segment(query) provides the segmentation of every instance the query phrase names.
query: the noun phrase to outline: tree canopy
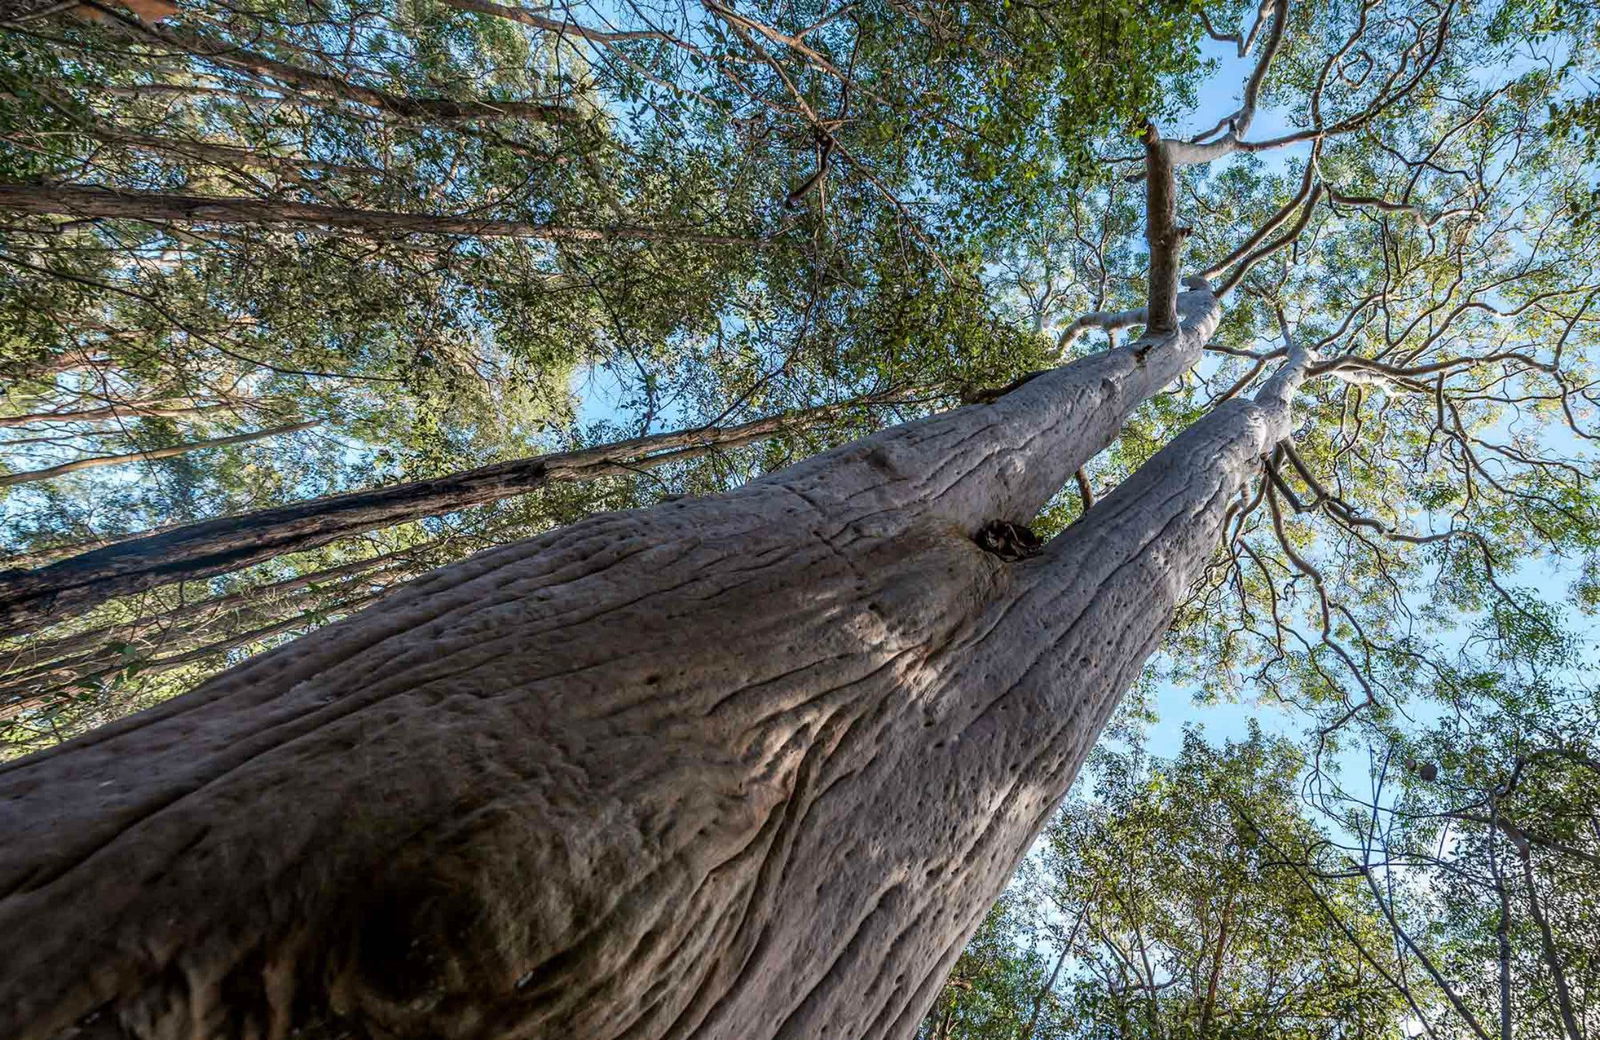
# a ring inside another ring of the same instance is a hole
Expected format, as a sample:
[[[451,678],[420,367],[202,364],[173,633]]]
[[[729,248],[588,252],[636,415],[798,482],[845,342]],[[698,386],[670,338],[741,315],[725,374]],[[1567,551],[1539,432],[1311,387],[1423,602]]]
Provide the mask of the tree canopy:
[[[1600,781],[1592,617],[1600,607],[1600,252],[1596,14],[1567,0],[994,2],[582,3],[82,0],[24,5],[0,24],[0,542],[0,728],[7,757],[38,750],[191,688],[231,663],[363,608],[433,567],[601,512],[717,493],[894,422],[993,397],[1039,371],[1179,324],[1179,275],[1220,299],[1220,324],[1200,361],[1148,402],[1034,521],[1028,539],[1065,531],[1186,427],[1293,369],[1295,423],[1229,508],[1223,537],[1119,723],[955,969],[921,1034],[955,1037],[1591,1036],[1600,1031],[1595,919]],[[1244,703],[1262,724],[1150,751],[1158,716]]]

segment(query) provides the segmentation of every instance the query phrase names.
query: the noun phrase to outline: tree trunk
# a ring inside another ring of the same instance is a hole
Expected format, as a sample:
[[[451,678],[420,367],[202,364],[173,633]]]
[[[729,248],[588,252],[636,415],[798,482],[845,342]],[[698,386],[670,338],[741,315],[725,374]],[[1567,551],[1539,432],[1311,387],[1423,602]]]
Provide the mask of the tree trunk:
[[[158,43],[297,90],[333,99],[355,103],[406,118],[443,121],[516,118],[545,123],[581,125],[586,118],[574,108],[549,102],[416,98],[358,84],[340,76],[288,63],[261,53],[249,51],[232,42],[193,29],[150,24],[128,18],[120,13],[92,2],[88,5],[108,14],[103,23],[129,37]]]
[[[141,638],[152,632],[164,632],[244,607],[251,606],[306,587],[373,571],[387,571],[394,568],[419,572],[424,568],[413,560],[415,554],[437,545],[438,541],[430,541],[413,548],[399,550],[318,570],[268,584],[243,589],[220,596],[196,599],[154,614],[111,624],[51,640],[31,642],[16,649],[0,680],[7,682],[15,675],[57,662],[66,657],[115,639],[131,640]]]
[[[52,693],[72,683],[122,668],[139,657],[149,661],[154,653],[190,649],[215,636],[209,631],[219,620],[232,629],[280,620],[285,612],[302,613],[328,591],[337,596],[353,585],[364,585],[382,577],[387,585],[395,585],[426,569],[398,552],[322,570],[272,584],[188,604],[122,624],[106,626],[48,642],[27,645],[15,652],[0,671],[0,718],[9,718],[49,700]],[[313,595],[289,595],[307,587],[353,577],[357,580],[330,590],[319,590]],[[130,656],[127,643],[140,642],[138,656]]]
[[[83,470],[139,461],[153,461],[211,448],[252,442],[276,436],[298,432],[320,425],[320,420],[292,424],[240,434],[180,444],[162,448],[105,456],[90,457],[37,470],[0,474],[0,488],[50,479]]]
[[[1091,357],[1031,380],[999,401],[896,427],[716,497],[596,517],[432,573],[372,609],[252,661],[186,696],[0,770],[0,933],[19,951],[0,972],[0,1034],[24,1040],[55,1036],[91,1015],[97,1035],[153,1037],[332,1035],[408,1038],[897,1038],[911,1035],[969,934],[1058,800],[1218,540],[1227,504],[1288,428],[1287,381],[1274,378],[1257,402],[1229,401],[1184,434],[1037,556],[1009,564],[975,546],[973,533],[996,519],[1024,523],[1116,432],[1130,410],[1193,363],[1218,318],[1213,297],[1188,293],[1180,335]]]
[[[1090,905],[1086,902],[1080,909],[1071,929],[1063,940],[1055,965],[1044,983],[1036,992],[1030,1010],[1029,1016],[1018,1036],[1018,1040],[1032,1040],[1042,1016],[1045,1002],[1053,996],[1061,972],[1073,949],[1078,933],[1087,917]]]
[[[305,173],[311,171],[339,174],[355,174],[378,178],[384,176],[384,171],[374,167],[325,162],[305,157],[275,155],[262,149],[184,138],[168,137],[124,132],[112,127],[97,127],[84,131],[97,140],[159,155],[170,155],[191,161],[202,162],[224,169],[265,169],[291,179],[302,179]]]
[[[60,354],[39,359],[33,362],[13,363],[14,367],[0,373],[4,378],[17,382],[32,380],[44,380],[49,377],[76,370],[102,367],[112,363],[110,358],[81,350],[69,350]]]
[[[1215,1013],[1219,987],[1227,950],[1237,893],[1237,889],[1230,887],[1220,916],[1218,933],[1211,954],[1211,962],[1196,1036],[1197,1040],[1207,1040],[1212,1034],[1211,1026]]]
[[[516,238],[563,242],[658,241],[716,245],[763,246],[763,239],[683,229],[630,226],[572,227],[454,215],[416,214],[240,197],[191,196],[77,185],[32,185],[0,184],[0,210],[75,218],[132,219],[159,222],[260,225],[311,224],[389,235],[436,234],[491,238]]]
[[[177,652],[137,660],[139,676],[150,677],[288,632],[314,627],[332,617],[347,615],[372,603],[386,592],[387,588],[367,591],[350,599],[321,605],[311,610],[302,610],[283,618],[281,611],[305,604],[292,604],[277,611],[265,610],[240,615],[238,622],[254,626],[208,642],[193,638],[179,641]],[[5,699],[5,694],[0,694],[0,723],[9,722],[58,701],[65,689],[60,683],[19,698]],[[88,665],[74,677],[80,682],[102,680],[133,667],[134,661],[116,661],[95,669]]]
[[[97,422],[115,419],[150,417],[180,417],[226,410],[240,411],[249,406],[224,403],[204,405],[193,404],[181,405],[162,400],[142,403],[109,404],[97,408],[28,413],[11,416],[0,416],[0,427],[6,428],[31,425]]]
[[[232,571],[278,556],[322,546],[337,538],[484,504],[531,491],[549,482],[631,474],[775,436],[783,431],[808,429],[838,415],[849,406],[886,400],[866,398],[840,404],[789,412],[728,427],[703,427],[641,437],[586,449],[531,457],[370,491],[357,492],[158,530],[149,536],[126,539],[38,569],[0,571],[0,637],[7,637],[116,597],[179,581],[194,580]]]

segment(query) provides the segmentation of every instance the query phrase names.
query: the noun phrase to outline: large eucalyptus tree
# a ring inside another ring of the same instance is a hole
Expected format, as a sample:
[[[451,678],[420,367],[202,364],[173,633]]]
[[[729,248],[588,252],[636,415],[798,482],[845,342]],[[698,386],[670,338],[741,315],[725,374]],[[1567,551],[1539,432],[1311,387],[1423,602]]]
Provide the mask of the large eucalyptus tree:
[[[137,632],[201,594],[230,594],[353,561],[370,526],[404,524],[422,541],[461,521],[515,535],[485,513],[520,512],[525,535],[573,514],[538,488],[552,453],[598,450],[608,464],[571,469],[615,504],[721,488],[872,429],[952,400],[962,388],[998,385],[1042,364],[1042,342],[999,323],[973,275],[984,262],[970,228],[1014,226],[1013,211],[1095,167],[1084,143],[1159,104],[1162,83],[1193,66],[1192,22],[1174,20],[1137,41],[1138,72],[1126,76],[1085,57],[1124,22],[1178,9],[1164,0],[1042,13],[982,4],[965,12],[855,7],[808,28],[803,7],[772,17],[810,45],[774,52],[713,10],[637,5],[623,28],[603,6],[560,23],[517,8],[421,2],[375,4],[266,0],[230,6],[141,2],[28,5],[0,13],[0,422],[12,431],[0,445],[0,491],[0,548],[10,623],[0,635],[0,667],[15,677],[60,638],[100,630],[122,670],[71,674],[0,733],[4,753],[59,739],[148,679],[160,651]],[[145,577],[72,600],[55,559],[86,575],[109,545]],[[841,402],[890,399],[894,408],[837,409],[760,442],[713,433]],[[691,452],[642,460],[622,445],[678,429],[703,442]],[[368,511],[360,525],[329,528],[315,517],[374,503],[336,496],[374,492],[409,509]],[[282,541],[256,526],[272,508],[311,527],[313,536]],[[495,466],[502,496],[452,493],[416,500],[418,480],[484,489]],[[268,444],[228,440],[312,420],[319,425]],[[210,523],[181,537],[206,563],[177,566],[174,526]]]
[[[1529,108],[1553,88],[1536,74],[1483,85],[1482,61],[1496,30],[1450,4],[1293,7],[1280,1],[1232,40],[1252,61],[1237,111],[1192,138],[1145,127],[1140,154],[1147,270],[1136,300],[1112,250],[1086,243],[1101,274],[1092,312],[1061,325],[1060,344],[1080,356],[956,410],[896,426],[716,495],[593,517],[434,572],[359,613],[216,678],[191,694],[1,769],[0,924],[26,953],[0,971],[0,1023],[9,1035],[491,1037],[908,1037],[964,943],[1076,773],[1105,721],[1184,605],[1209,614],[1185,636],[1225,666],[1247,658],[1271,687],[1333,707],[1332,727],[1382,707],[1390,673],[1421,656],[1378,624],[1434,549],[1464,606],[1526,612],[1493,568],[1528,546],[1587,547],[1593,527],[1582,456],[1560,457],[1502,427],[1540,422],[1586,439],[1593,249],[1552,201],[1579,176]],[[760,40],[799,55],[842,90],[855,80],[800,33],[712,4],[710,14],[784,90],[787,71]],[[1043,544],[1028,527],[1076,474],[1083,496],[1075,521]],[[1206,176],[1203,163],[1299,147],[1298,159],[1274,177],[1244,163]],[[1251,136],[1266,91],[1292,98],[1280,132]],[[1330,525],[1338,567],[1319,562],[1300,514]],[[1133,342],[1087,353],[1082,332],[1136,327]],[[934,41],[969,38],[913,6]],[[1448,486],[1405,478],[1445,467]],[[1184,427],[1152,453],[1151,430]]]

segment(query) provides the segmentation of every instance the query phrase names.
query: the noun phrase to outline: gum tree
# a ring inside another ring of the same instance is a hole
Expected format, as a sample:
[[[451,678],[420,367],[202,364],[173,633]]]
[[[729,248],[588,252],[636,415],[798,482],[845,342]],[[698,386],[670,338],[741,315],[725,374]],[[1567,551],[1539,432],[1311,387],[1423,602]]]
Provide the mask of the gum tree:
[[[1524,611],[1494,566],[1531,545],[1585,545],[1584,462],[1496,439],[1497,424],[1537,418],[1586,437],[1589,246],[1546,201],[1572,172],[1527,110],[1540,81],[1467,89],[1483,37],[1449,4],[1415,11],[1272,5],[1236,40],[1254,61],[1238,110],[1195,138],[1144,130],[1140,157],[1147,259],[1142,292],[1063,326],[1061,344],[1082,355],[957,410],[899,425],[710,497],[594,517],[432,573],[365,611],[210,681],[196,692],[5,768],[0,922],[30,955],[0,974],[8,1034],[44,1038],[75,1027],[143,1038],[215,1033],[394,1036],[905,1037],[916,1029],[963,944],[1063,794],[1110,714],[1182,609],[1214,620],[1182,633],[1223,665],[1253,664],[1272,687],[1331,711],[1330,729],[1384,709],[1390,674],[1419,655],[1371,622],[1436,547],[1465,604]],[[1079,473],[1077,520],[1042,544],[1028,526]],[[1203,164],[1299,146],[1286,176]],[[1363,546],[1394,546],[1370,566],[1342,542],[1328,567],[1305,518]],[[1281,134],[1250,135],[1267,91],[1298,99]],[[1403,476],[1441,461],[1458,468],[1459,499]],[[1090,352],[1079,331],[1143,327],[1128,344]]]
[[[0,667],[19,680],[58,639],[101,630],[108,655],[135,670],[156,660],[138,622],[192,602],[353,562],[373,524],[390,552],[401,520],[425,541],[469,514],[522,513],[522,531],[494,522],[500,541],[544,530],[569,511],[500,498],[539,488],[550,453],[590,452],[614,502],[711,491],[1041,366],[1043,343],[1000,324],[973,276],[983,262],[971,226],[1008,229],[1025,194],[1030,205],[1095,167],[1085,142],[1159,104],[1162,84],[1193,66],[1192,23],[1170,19],[1134,44],[1137,70],[1125,76],[1086,59],[1090,45],[1130,21],[1182,10],[1160,0],[1048,15],[984,5],[967,13],[852,8],[805,32],[806,48],[766,49],[763,33],[713,10],[641,5],[623,30],[611,10],[573,11],[569,23],[435,2],[377,5],[268,0],[228,8],[143,2],[33,5],[0,16],[0,384],[0,473],[57,474],[0,491],[7,613]],[[122,694],[97,666],[26,710],[26,744],[72,732],[82,705]],[[834,403],[891,398],[895,409],[845,409],[752,446],[737,431]],[[143,576],[68,603],[107,545]],[[368,510],[360,523],[318,525],[319,508],[371,492],[409,508]],[[259,448],[216,441],[305,420],[316,430]],[[671,430],[699,439],[698,456],[629,455],[626,447],[672,440]],[[211,523],[185,551],[202,566],[173,565],[173,526]],[[309,536],[287,539],[248,529],[275,507]],[[774,12],[767,30],[802,34],[804,12]],[[581,412],[573,388],[588,379],[609,399]],[[460,491],[410,498],[430,479]],[[104,459],[105,469],[57,466]]]

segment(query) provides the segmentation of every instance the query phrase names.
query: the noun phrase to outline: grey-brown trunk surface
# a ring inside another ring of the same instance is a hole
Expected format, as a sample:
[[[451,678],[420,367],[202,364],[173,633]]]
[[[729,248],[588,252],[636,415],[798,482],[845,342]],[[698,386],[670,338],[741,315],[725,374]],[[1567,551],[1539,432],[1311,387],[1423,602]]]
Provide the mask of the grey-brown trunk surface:
[[[1129,411],[1192,364],[1217,321],[1216,301],[1200,290],[1182,297],[1180,335],[1099,355],[1033,379],[999,401],[897,427],[718,497],[599,517],[435,571],[363,613],[250,662],[171,703],[0,770],[0,1036],[37,1040],[84,1023],[92,1035],[182,1038],[335,1034],[369,1037],[763,1040],[910,1036],[970,932],[1057,801],[1217,540],[1225,504],[1287,426],[1287,406],[1232,402],[1200,422],[1036,557],[1009,564],[977,547],[973,533],[994,519],[1024,522],[1117,431]]]

